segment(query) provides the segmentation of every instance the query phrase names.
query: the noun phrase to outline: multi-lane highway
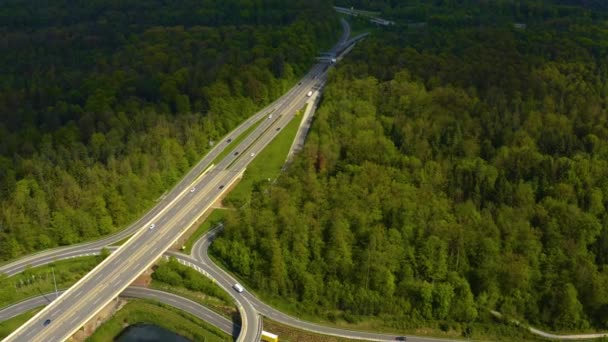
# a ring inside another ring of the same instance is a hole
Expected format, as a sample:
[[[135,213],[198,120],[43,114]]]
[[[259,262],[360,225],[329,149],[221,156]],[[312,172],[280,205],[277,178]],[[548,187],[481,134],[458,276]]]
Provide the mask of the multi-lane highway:
[[[228,319],[200,304],[183,297],[167,292],[135,286],[130,286],[121,293],[119,297],[130,298],[147,299],[157,301],[174,307],[181,310],[189,313],[217,327],[228,334],[235,337],[239,334],[240,326]],[[55,300],[55,293],[49,293],[40,296],[31,298],[0,310],[0,321],[6,320],[39,307],[44,306]],[[63,293],[63,290],[58,293]]]
[[[134,226],[135,233],[126,243],[68,290],[13,333],[7,337],[6,341],[62,341],[68,338],[131,283],[138,275],[155,262],[160,255],[179,239],[183,232],[195,222],[242,174],[249,163],[278,133],[291,119],[296,111],[305,101],[307,92],[321,80],[326,68],[321,64],[316,64],[305,78],[274,106],[273,113],[266,118],[261,114],[262,123],[237,146],[234,151],[219,162],[217,166],[207,169],[202,175],[198,175],[220,152],[222,148],[216,148],[196,166],[201,168],[188,174],[190,182],[184,180],[173,190],[163,206],[157,206]],[[254,312],[247,301],[236,301],[242,316],[242,328],[239,341],[253,341],[259,338],[259,317],[247,314]],[[231,138],[227,138],[219,144],[226,143]],[[342,47],[343,40],[337,44]]]

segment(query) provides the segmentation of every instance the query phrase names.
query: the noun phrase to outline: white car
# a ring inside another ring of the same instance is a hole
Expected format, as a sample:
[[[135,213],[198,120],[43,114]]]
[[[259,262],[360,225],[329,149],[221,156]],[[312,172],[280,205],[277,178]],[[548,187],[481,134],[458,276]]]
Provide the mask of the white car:
[[[233,287],[238,293],[242,293],[244,290],[244,288],[239,284],[237,283],[233,285]]]
[[[190,192],[192,193],[196,191],[196,188],[194,187],[192,188],[191,188]]]
[[[250,152],[250,156],[253,157],[255,156],[255,153],[252,152],[251,154]]]
[[[151,225],[150,223],[149,229],[151,230],[155,228],[155,224],[153,222]]]
[[[267,117],[270,119],[272,119],[272,114],[271,114]]]

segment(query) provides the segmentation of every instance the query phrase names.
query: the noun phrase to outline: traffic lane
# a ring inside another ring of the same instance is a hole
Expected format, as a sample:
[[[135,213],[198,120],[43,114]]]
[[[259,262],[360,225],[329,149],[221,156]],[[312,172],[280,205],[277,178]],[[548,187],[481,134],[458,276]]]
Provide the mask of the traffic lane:
[[[96,295],[92,290],[97,286],[96,281],[110,277],[109,273],[102,272],[92,277],[91,281],[85,284],[81,290],[72,295],[78,298],[79,292],[88,293],[94,293],[96,298],[94,301],[84,300],[84,304],[76,305],[77,309],[72,314],[61,315],[62,319],[61,322],[68,322],[76,324],[79,317],[86,317],[87,313],[95,310],[98,305],[103,305],[102,301],[109,302],[117,289],[119,283],[127,284],[131,282],[133,278],[133,274],[137,275],[139,270],[144,264],[153,263],[157,257],[152,253],[146,252],[149,250],[158,250],[162,248],[166,248],[166,239],[170,240],[181,233],[167,228],[164,232],[173,234],[161,234],[160,231],[166,228],[160,226],[159,228],[159,238],[152,238],[149,242],[147,248],[140,250],[134,259],[139,259],[130,263],[127,262],[127,266],[123,266],[124,272],[119,274],[113,286],[103,285],[98,289]],[[69,327],[64,328],[65,324],[56,328],[56,336],[63,336],[69,334]],[[194,212],[198,213],[198,210],[194,209],[198,201],[196,201],[187,207],[191,211],[181,215],[189,215],[194,218]],[[206,193],[201,193],[201,197],[207,202],[206,206],[212,203]],[[66,308],[74,306],[74,302],[66,300],[63,304]],[[216,197],[215,183],[208,191],[213,192],[210,197]],[[63,305],[58,305],[57,310],[64,311]],[[124,254],[131,255],[128,249],[124,249]],[[216,183],[221,182],[225,175],[216,180]],[[125,263],[115,258],[114,262]],[[112,268],[113,264],[108,264],[108,269]],[[171,224],[180,219],[176,217]],[[151,232],[148,236],[152,236]]]
[[[240,329],[239,325],[207,308],[198,303],[171,293],[134,286],[130,286],[121,293],[119,297],[154,300],[189,313],[202,320],[211,324],[232,336],[237,336]],[[0,321],[3,321],[48,304],[55,299],[55,293],[47,293],[47,294],[32,298],[6,308],[0,310]],[[63,292],[59,290],[59,295]]]
[[[42,256],[38,258],[27,264],[19,263],[11,266],[7,268],[2,272],[8,276],[12,276],[20,273],[24,271],[28,267],[36,267],[54,262],[54,261],[77,257],[90,256],[99,254],[100,247],[90,247],[83,250],[73,250],[65,251],[51,255],[46,256]]]

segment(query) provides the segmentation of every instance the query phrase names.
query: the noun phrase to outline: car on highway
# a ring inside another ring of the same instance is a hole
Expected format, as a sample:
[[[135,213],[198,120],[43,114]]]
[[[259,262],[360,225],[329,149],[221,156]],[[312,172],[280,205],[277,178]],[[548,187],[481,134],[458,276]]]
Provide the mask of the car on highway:
[[[238,155],[239,152],[237,151],[235,152],[234,153],[235,156]]]
[[[230,137],[227,141],[227,143],[230,143],[232,140]]]
[[[306,96],[309,97],[311,97],[313,93],[312,89],[311,91],[308,92]]]
[[[272,114],[269,114],[268,118],[271,119],[272,119]]]
[[[244,290],[244,288],[239,284],[237,283],[233,285],[233,287],[238,293],[242,293]]]
[[[193,186],[190,190],[191,193],[195,192],[196,190],[195,186],[194,188]]]
[[[279,128],[276,128],[276,131],[279,131],[281,127],[277,127]]]
[[[251,154],[250,152],[250,157],[254,157],[255,155],[256,154],[252,152]]]
[[[396,337],[395,340],[398,341],[407,341],[407,337],[403,336],[398,336],[400,337]]]
[[[223,189],[224,187],[224,185],[220,185],[219,188],[219,189]]]
[[[50,321],[52,320],[48,319],[44,321],[43,326],[47,326],[52,322]]]
[[[151,230],[155,228],[155,224],[153,222],[151,225],[150,223],[149,229]]]

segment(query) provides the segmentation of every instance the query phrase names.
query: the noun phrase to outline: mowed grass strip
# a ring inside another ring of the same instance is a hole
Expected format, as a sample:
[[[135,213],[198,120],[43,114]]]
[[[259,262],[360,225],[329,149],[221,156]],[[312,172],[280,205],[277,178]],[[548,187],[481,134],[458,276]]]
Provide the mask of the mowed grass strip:
[[[297,132],[303,116],[304,110],[302,108],[296,115],[285,127],[281,127],[280,133],[268,144],[264,150],[257,155],[247,168],[243,177],[233,190],[229,193],[224,202],[233,206],[238,207],[248,202],[250,192],[255,184],[262,181],[271,182],[278,177],[285,162],[286,158]]]
[[[124,330],[126,326],[142,323],[153,324],[174,332],[179,334],[192,341],[220,342],[225,341],[232,341],[232,337],[212,325],[184,312],[166,305],[146,300],[131,300],[111,318],[100,326],[87,341],[92,342],[101,342],[112,341]]]

